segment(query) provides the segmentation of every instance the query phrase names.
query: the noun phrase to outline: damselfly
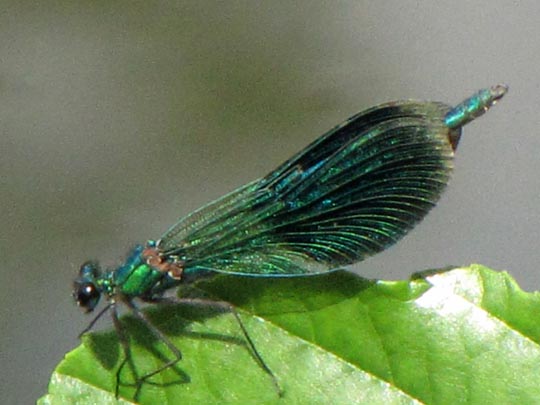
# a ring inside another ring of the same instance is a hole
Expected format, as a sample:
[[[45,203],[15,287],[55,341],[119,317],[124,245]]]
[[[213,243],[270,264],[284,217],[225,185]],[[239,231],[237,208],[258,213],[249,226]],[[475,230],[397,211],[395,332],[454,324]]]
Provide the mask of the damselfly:
[[[181,353],[136,305],[135,300],[153,303],[164,302],[164,292],[185,282],[191,282],[208,273],[223,273],[259,277],[280,277],[301,276],[325,273],[356,262],[385,249],[403,237],[434,206],[448,182],[452,168],[454,154],[464,125],[483,114],[507,92],[506,86],[499,85],[478,92],[455,107],[435,102],[400,101],[383,104],[359,113],[325,134],[266,176],[250,183],[182,218],[158,239],[135,247],[121,266],[102,272],[96,262],[84,263],[74,284],[74,297],[79,306],[90,313],[103,295],[108,303],[83,333],[91,329],[99,317],[109,310],[128,359],[130,354],[128,341],[118,317],[117,306],[121,303],[126,305],[173,354],[173,358],[154,371],[141,377],[143,381],[173,365],[181,359]],[[277,384],[275,377],[259,354],[234,308],[227,303],[180,297],[177,302],[209,305],[232,312],[255,359]],[[121,366],[117,373],[117,390],[119,382]]]

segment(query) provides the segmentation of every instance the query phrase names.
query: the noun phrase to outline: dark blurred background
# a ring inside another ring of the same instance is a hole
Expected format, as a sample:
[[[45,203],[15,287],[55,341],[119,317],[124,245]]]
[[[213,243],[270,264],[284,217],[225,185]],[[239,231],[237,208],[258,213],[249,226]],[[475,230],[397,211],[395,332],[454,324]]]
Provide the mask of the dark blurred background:
[[[2,0],[0,10],[0,234],[1,270],[0,391],[3,403],[32,403],[45,392],[49,375],[65,353],[77,345],[77,335],[89,321],[71,301],[71,283],[82,261],[93,257],[106,265],[118,264],[132,244],[157,237],[180,216],[250,180],[263,175],[330,128],[360,110],[384,101],[411,98],[457,103],[480,88],[501,82],[510,84],[510,94],[486,116],[466,127],[459,150],[453,180],[437,208],[403,241],[386,252],[354,267],[363,276],[402,280],[418,270],[477,262],[509,271],[527,291],[540,289],[538,238],[540,234],[539,180],[540,34],[540,3],[535,1],[341,1],[224,1],[100,1],[86,2],[64,1],[31,2]]]

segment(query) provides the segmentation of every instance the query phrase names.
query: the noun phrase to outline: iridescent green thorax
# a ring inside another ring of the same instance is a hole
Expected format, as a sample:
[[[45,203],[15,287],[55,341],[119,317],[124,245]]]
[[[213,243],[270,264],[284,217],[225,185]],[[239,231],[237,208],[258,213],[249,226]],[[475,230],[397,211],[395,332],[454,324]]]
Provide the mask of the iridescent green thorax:
[[[123,265],[116,269],[112,274],[113,282],[115,289],[115,293],[119,293],[128,296],[142,296],[147,295],[153,291],[160,283],[165,278],[169,277],[168,274],[154,267],[149,264],[146,257],[143,252],[147,249],[143,245],[138,245],[133,250]]]
[[[125,278],[124,282],[118,284],[118,291],[124,295],[133,296],[139,296],[152,289],[163,276],[163,274],[153,269],[148,264],[140,264],[140,265],[132,269],[128,277]]]

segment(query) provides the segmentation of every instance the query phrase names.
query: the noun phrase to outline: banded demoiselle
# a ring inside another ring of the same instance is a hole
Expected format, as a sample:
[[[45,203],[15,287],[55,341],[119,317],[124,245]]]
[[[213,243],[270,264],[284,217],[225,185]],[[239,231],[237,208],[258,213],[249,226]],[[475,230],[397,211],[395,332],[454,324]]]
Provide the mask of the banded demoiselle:
[[[398,101],[376,106],[354,116],[325,134],[266,176],[250,183],[182,218],[158,239],[135,247],[121,266],[102,272],[96,262],[87,262],[81,266],[73,294],[77,304],[88,312],[92,312],[103,294],[108,302],[83,333],[90,330],[99,317],[109,310],[123,346],[125,358],[117,373],[117,395],[121,369],[129,356],[129,345],[118,317],[117,304],[124,303],[137,318],[145,322],[151,332],[166,344],[174,357],[153,372],[142,377],[143,381],[173,365],[181,359],[181,353],[138,307],[134,300],[152,303],[164,302],[164,292],[180,284],[192,282],[210,273],[223,273],[259,277],[283,277],[313,275],[332,271],[361,260],[385,249],[403,237],[434,206],[448,182],[452,170],[454,153],[464,125],[483,114],[507,92],[507,86],[499,85],[478,92],[455,107],[436,102]],[[257,351],[237,313],[229,303],[181,298],[177,302],[211,305],[231,311],[236,318],[249,348],[261,367],[276,381],[274,376]]]

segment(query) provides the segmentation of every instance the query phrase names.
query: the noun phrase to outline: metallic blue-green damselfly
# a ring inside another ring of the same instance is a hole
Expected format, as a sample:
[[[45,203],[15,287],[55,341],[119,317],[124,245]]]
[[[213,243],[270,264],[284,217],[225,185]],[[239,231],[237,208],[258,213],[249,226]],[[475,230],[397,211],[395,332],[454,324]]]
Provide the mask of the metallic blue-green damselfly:
[[[214,273],[223,273],[259,277],[283,277],[313,275],[332,271],[361,260],[385,249],[403,237],[436,203],[447,184],[452,170],[454,153],[464,125],[483,114],[507,92],[506,86],[499,85],[478,92],[455,107],[435,102],[397,101],[376,106],[354,116],[325,134],[266,176],[250,183],[182,218],[158,239],[135,247],[121,266],[102,272],[94,261],[83,264],[74,285],[74,297],[79,306],[91,312],[103,295],[108,303],[83,333],[90,330],[100,316],[109,310],[123,347],[126,360],[130,354],[129,344],[116,310],[119,303],[125,304],[136,317],[144,322],[152,333],[167,346],[173,356],[156,370],[139,378],[143,381],[172,366],[181,359],[181,352],[148,318],[134,301],[157,303],[172,300],[163,296],[166,290]],[[175,301],[196,305],[209,305],[229,311],[235,316],[250,351],[264,371],[270,375],[277,387],[277,380],[257,351],[238,314],[229,303],[181,297]],[[121,371],[125,359],[117,373],[117,390]]]

